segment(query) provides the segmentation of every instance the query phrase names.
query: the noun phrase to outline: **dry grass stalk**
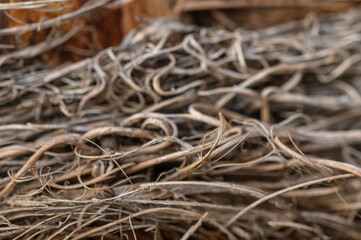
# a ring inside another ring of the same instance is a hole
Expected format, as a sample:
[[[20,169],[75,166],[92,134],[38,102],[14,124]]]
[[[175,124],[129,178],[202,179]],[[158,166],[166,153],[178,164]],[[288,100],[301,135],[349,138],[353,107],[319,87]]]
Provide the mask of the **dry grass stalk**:
[[[44,44],[15,51],[3,48],[0,80],[0,239],[114,239],[253,239],[257,238],[318,239],[361,239],[360,203],[361,177],[361,102],[360,55],[361,13],[359,8],[345,14],[331,16],[320,20],[311,16],[302,21],[257,31],[229,31],[184,25],[163,20],[155,20],[150,26],[131,32],[119,46],[106,49],[95,56],[75,63],[54,67],[42,64],[39,55],[59,45],[64,39],[58,37],[59,43],[51,45]]]

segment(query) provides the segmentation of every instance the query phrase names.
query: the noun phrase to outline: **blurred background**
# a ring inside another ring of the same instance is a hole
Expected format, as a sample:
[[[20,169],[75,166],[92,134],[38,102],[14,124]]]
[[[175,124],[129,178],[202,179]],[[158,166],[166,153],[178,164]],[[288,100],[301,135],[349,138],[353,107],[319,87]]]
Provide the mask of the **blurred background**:
[[[195,24],[203,26],[214,26],[232,30],[239,28],[248,29],[259,29],[304,18],[307,14],[312,13],[319,15],[345,11],[359,6],[361,1],[355,0],[346,0],[342,1],[332,0],[200,0],[101,0],[94,1],[88,0],[67,0],[35,1],[11,0],[2,2],[0,6],[0,49],[3,53],[41,42],[50,37],[61,36],[75,26],[81,26],[81,30],[56,49],[56,59],[53,50],[42,55],[47,62],[60,63],[68,60],[76,61],[93,55],[106,47],[118,45],[124,36],[132,29],[143,23],[142,19],[154,19],[163,17],[183,22],[189,24]],[[26,28],[32,23],[32,27]]]

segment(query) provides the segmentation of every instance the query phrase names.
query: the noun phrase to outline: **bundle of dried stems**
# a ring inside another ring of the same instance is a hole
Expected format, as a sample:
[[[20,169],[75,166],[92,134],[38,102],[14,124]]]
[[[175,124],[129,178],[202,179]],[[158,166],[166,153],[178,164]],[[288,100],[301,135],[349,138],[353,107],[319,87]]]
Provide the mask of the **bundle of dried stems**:
[[[57,47],[79,30],[76,26],[65,34],[30,47],[14,51],[2,46],[0,61],[0,239],[278,239],[361,239],[361,180],[361,9],[356,9],[345,14],[335,15],[319,20],[311,15],[302,21],[256,31],[239,30],[232,32],[221,29],[187,26],[177,22],[157,20],[147,27],[132,31],[119,46],[106,49],[95,56],[75,63],[58,66],[44,65],[39,55]]]

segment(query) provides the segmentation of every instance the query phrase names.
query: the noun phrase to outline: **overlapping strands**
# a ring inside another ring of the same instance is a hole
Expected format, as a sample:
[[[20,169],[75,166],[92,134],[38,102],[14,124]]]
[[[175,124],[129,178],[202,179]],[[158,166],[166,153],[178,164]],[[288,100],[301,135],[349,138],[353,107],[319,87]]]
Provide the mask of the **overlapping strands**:
[[[283,25],[260,31],[235,31],[187,26],[175,22],[156,20],[148,27],[131,32],[118,47],[106,49],[92,58],[71,64],[56,67],[44,66],[34,57],[24,62],[20,56],[2,57],[0,92],[0,175],[0,239],[296,239],[361,239],[361,167],[361,10],[341,14],[319,20],[311,16],[300,22]]]

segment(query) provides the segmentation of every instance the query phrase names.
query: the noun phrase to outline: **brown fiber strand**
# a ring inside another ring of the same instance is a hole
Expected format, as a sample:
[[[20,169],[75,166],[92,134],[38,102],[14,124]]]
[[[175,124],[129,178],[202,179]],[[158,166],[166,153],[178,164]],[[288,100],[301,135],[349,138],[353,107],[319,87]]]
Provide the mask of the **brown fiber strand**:
[[[75,38],[87,42],[78,35],[84,28],[75,26],[61,33],[55,26],[85,14],[93,14],[106,3],[119,4],[124,1],[90,1],[79,9],[58,18],[1,29],[0,34],[18,34],[39,29],[50,31],[49,38],[30,47],[20,45],[16,48],[0,44],[0,239],[9,239],[221,239],[361,239],[360,197],[361,187],[361,9],[355,9],[347,13],[327,16],[319,19],[312,14],[301,21],[255,31],[240,29],[231,32],[221,28],[209,28],[162,19],[140,19],[147,24],[130,32],[118,46],[111,47],[78,62],[68,62],[57,66],[43,62],[43,55],[50,51],[60,51],[68,39]],[[12,5],[18,9],[38,6],[41,11],[51,10],[46,0]],[[213,15],[229,25],[235,24],[215,9]],[[6,9],[10,6],[2,4],[0,8]],[[67,51],[80,51],[70,47]]]

